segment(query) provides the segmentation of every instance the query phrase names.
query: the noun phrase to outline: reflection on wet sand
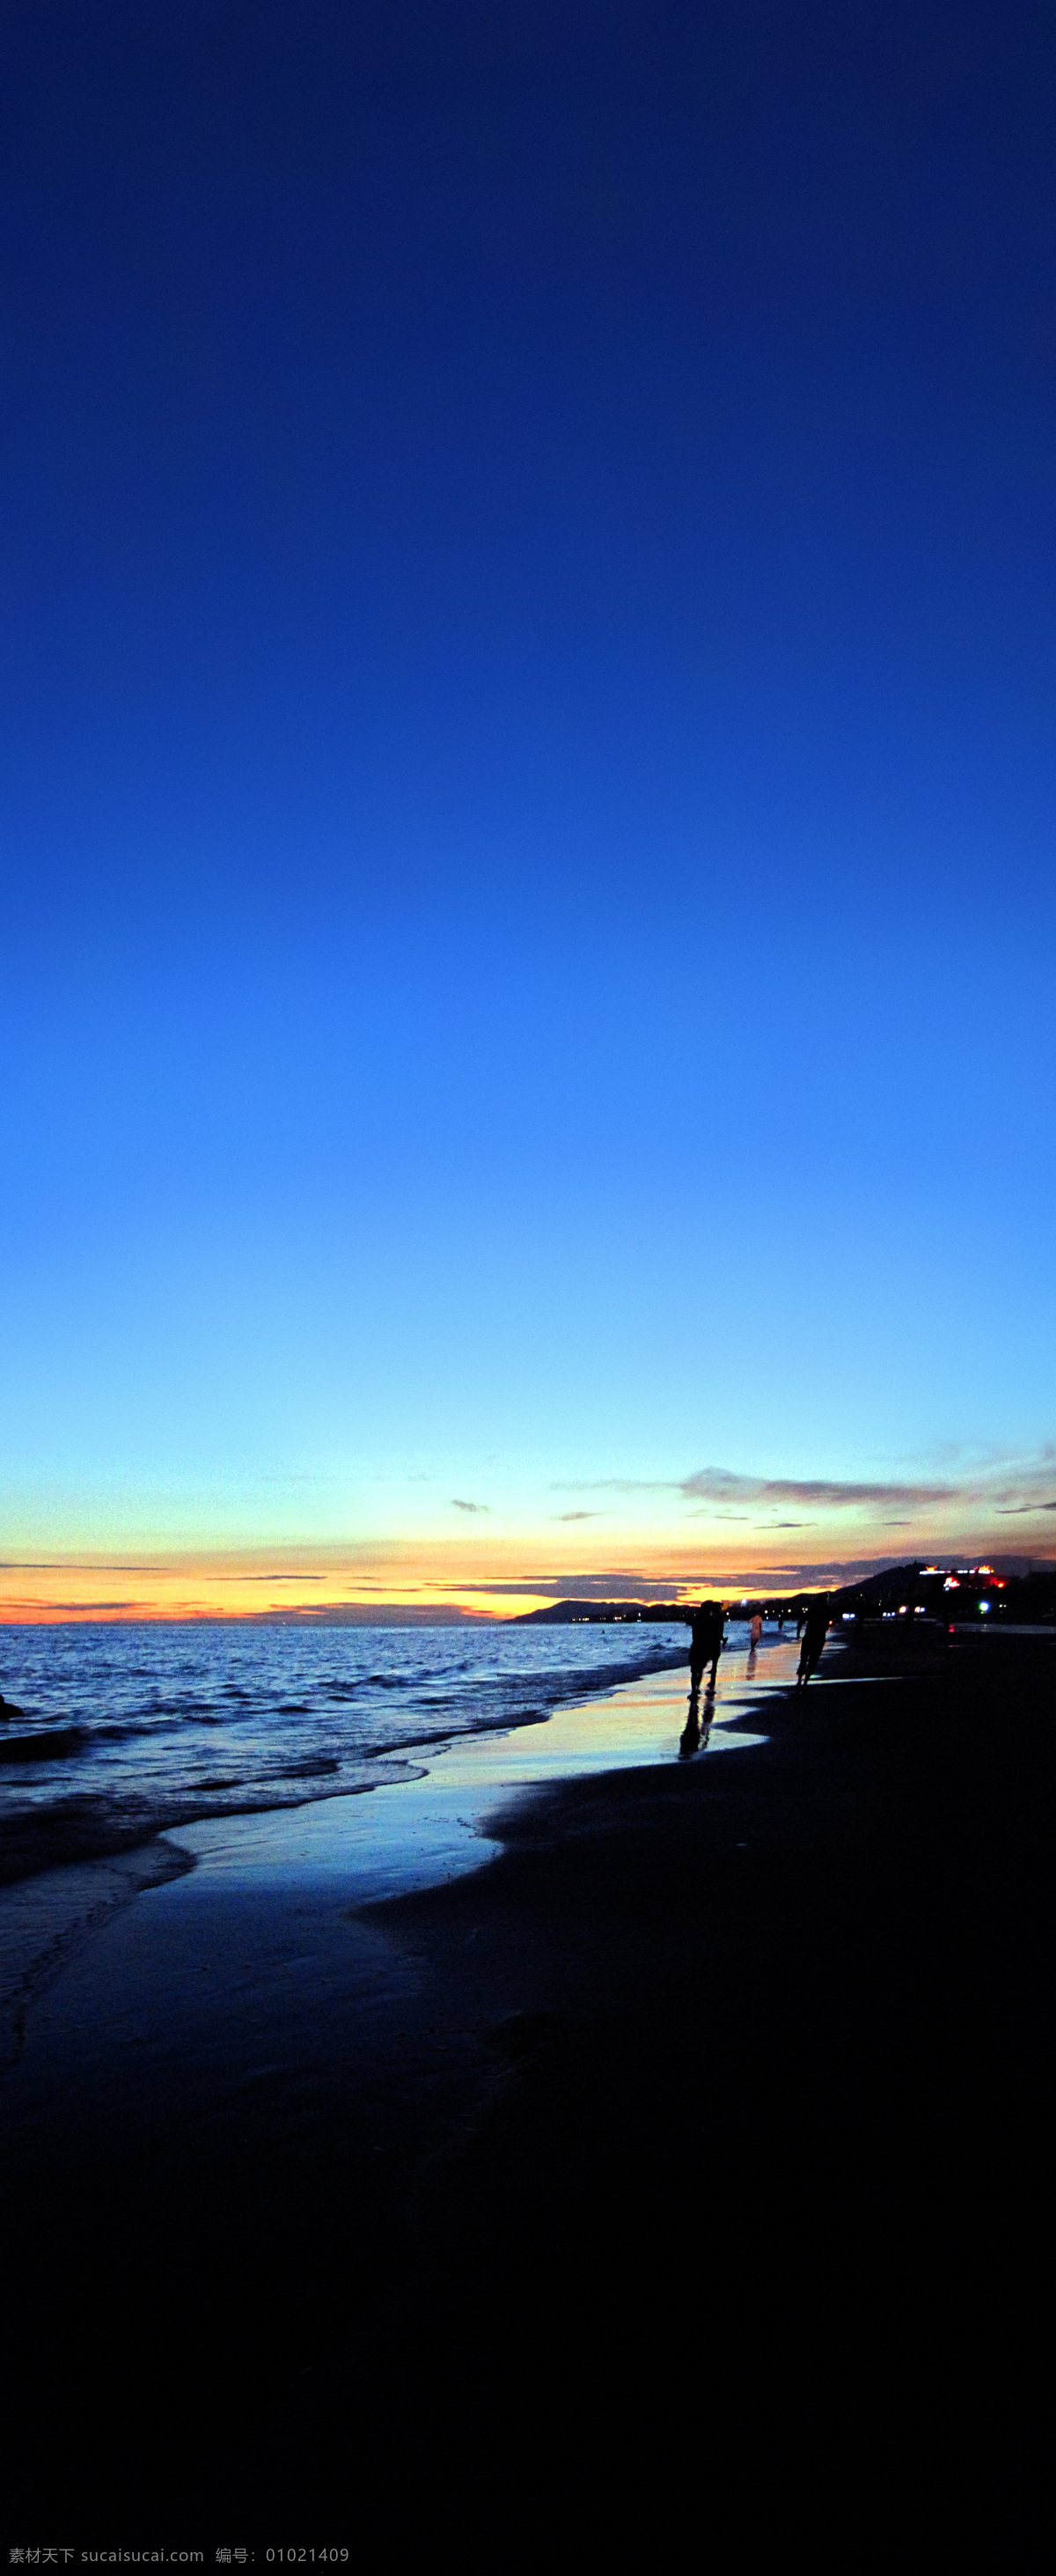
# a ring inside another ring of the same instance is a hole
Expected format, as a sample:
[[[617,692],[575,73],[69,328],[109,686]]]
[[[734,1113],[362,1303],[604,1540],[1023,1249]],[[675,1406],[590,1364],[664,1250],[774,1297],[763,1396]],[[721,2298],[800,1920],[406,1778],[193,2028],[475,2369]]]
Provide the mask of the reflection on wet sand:
[[[715,1705],[716,1682],[713,1676],[704,1694],[703,1719],[701,1715],[701,1696],[699,1683],[695,1682],[690,1691],[687,1720],[679,1744],[679,1759],[683,1761],[690,1759],[699,1751],[707,1749],[708,1742]]]
[[[194,1892],[223,1875],[234,1883],[251,1871],[257,1884],[286,1879],[290,1872],[341,1878],[357,1903],[424,1887],[476,1869],[501,1845],[503,1816],[513,1792],[549,1788],[559,1780],[676,1761],[686,1720],[685,1663],[679,1671],[673,1664],[595,1699],[574,1702],[509,1732],[468,1733],[429,1751],[429,1770],[401,1784],[386,1781],[369,1796],[336,1797],[289,1809],[215,1819],[180,1829],[180,1846],[198,1865],[182,1885]],[[698,1692],[696,1752],[710,1759],[724,1750],[742,1750],[765,1741],[765,1706],[770,1690],[786,1691],[796,1675],[793,1641],[763,1650],[753,1691],[746,1691],[745,1635],[736,1624],[720,1663],[716,1694]]]

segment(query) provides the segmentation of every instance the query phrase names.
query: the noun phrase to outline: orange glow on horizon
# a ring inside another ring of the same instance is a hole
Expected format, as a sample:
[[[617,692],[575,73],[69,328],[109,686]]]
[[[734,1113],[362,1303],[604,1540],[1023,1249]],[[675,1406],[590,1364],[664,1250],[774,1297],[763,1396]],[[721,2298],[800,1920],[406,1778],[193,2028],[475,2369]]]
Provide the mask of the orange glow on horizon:
[[[875,1530],[859,1528],[853,1557],[849,1531],[819,1533],[816,1562],[775,1563],[771,1530],[744,1531],[735,1558],[714,1537],[689,1548],[680,1534],[665,1544],[655,1536],[582,1540],[574,1555],[548,1531],[461,1539],[390,1540],[173,1548],[121,1546],[52,1552],[29,1544],[0,1567],[0,1625],[93,1621],[294,1620],[383,1617],[462,1613],[478,1621],[508,1620],[574,1595],[631,1602],[663,1599],[684,1605],[710,1593],[735,1600],[747,1594],[782,1595],[840,1584],[893,1561]]]
[[[368,1620],[372,1607],[386,1616],[460,1612],[481,1622],[510,1619],[556,1602],[581,1581],[585,1594],[645,1602],[657,1596],[683,1603],[710,1590],[743,1591],[746,1582],[761,1582],[776,1590],[792,1588],[773,1568],[708,1568],[683,1549],[634,1551],[633,1567],[615,1572],[589,1561],[564,1571],[542,1547],[493,1543],[476,1551],[437,1545],[332,1550],[176,1551],[157,1556],[114,1553],[27,1559],[0,1567],[0,1624],[197,1620],[324,1619],[328,1614]]]
[[[309,1618],[337,1611],[368,1613],[372,1604],[391,1610],[465,1609],[484,1619],[503,1615],[505,1604],[455,1586],[407,1581],[403,1568],[388,1581],[364,1581],[352,1571],[298,1569],[291,1573],[266,1573],[199,1558],[125,1566],[55,1563],[4,1569],[0,1576],[0,1623],[15,1624],[86,1620],[101,1621]],[[535,1600],[513,1599],[506,1610],[540,1606]]]

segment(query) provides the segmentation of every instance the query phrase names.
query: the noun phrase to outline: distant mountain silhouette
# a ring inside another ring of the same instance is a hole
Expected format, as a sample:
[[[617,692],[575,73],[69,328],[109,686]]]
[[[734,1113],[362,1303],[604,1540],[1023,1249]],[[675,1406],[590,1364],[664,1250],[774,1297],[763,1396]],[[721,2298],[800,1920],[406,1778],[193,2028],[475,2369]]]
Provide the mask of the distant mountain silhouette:
[[[931,1616],[963,1623],[967,1619],[1031,1626],[1056,1624],[1056,1566],[1002,1575],[1000,1561],[989,1563],[985,1570],[969,1560],[939,1565],[919,1559],[885,1567],[866,1578],[829,1591],[831,1617]],[[693,1604],[623,1600],[567,1599],[519,1616],[515,1624],[616,1624],[659,1623],[689,1625]],[[736,1596],[736,1613],[748,1619],[758,1612],[768,1619],[795,1620],[813,1596],[803,1588],[795,1593]],[[702,1580],[702,1595],[719,1588]]]

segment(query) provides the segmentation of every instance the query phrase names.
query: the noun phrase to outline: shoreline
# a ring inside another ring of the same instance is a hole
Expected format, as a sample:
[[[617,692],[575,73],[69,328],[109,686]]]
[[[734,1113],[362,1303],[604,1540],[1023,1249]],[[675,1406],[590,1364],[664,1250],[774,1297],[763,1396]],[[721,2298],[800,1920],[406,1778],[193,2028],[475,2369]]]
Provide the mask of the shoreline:
[[[595,1695],[568,1698],[539,1718],[459,1731],[424,1746],[432,1757],[400,1778],[381,1779],[370,1792],[354,1787],[279,1805],[231,1809],[156,1830],[142,1829],[133,1843],[58,1863],[0,1885],[0,2066],[22,2052],[27,2012],[52,1976],[134,1895],[196,1871],[234,1892],[266,1882],[289,1885],[298,1876],[346,1881],[350,1905],[443,1883],[451,1874],[485,1867],[500,1847],[487,1831],[487,1817],[504,1806],[513,1792],[597,1766],[665,1759],[680,1718],[685,1668],[668,1661]],[[745,1678],[745,1653],[734,1648],[719,1689],[715,1752],[744,1710],[745,1693],[763,1697],[769,1677]]]
[[[443,1885],[349,1906],[320,1875],[242,1889],[200,1870],[124,1909],[41,1997],[9,2096],[8,2162],[27,2284],[30,2389],[47,2383],[47,2310],[111,2318],[98,2396],[73,2328],[77,2476],[30,2404],[20,2425],[26,2510],[117,2509],[130,2480],[156,2514],[176,2445],[183,2523],[262,2534],[270,2516],[339,2513],[372,2482],[400,2477],[415,2516],[454,2456],[489,2513],[539,2458],[575,2485],[670,2450],[672,2426],[690,2404],[698,2452],[720,2485],[751,2442],[831,2487],[833,2436],[905,2458],[949,2446],[951,2399],[977,2425],[985,2338],[999,2339],[1017,2406],[1029,2396],[1007,2355],[1028,2237],[1041,2220],[1038,2119],[1055,1663],[1048,1641],[994,1641],[985,1649],[867,1633],[803,1694],[772,1693],[763,1745],[567,1779],[506,1805],[496,1859]],[[197,2318],[194,2382],[155,2354],[149,2394],[138,2387],[124,2332],[148,2279],[152,2307]]]
[[[18,1810],[7,1801],[0,1839],[0,1891],[43,1872],[127,1856],[162,1835],[175,1835],[200,1824],[290,1813],[327,1802],[374,1794],[377,1788],[419,1778],[426,1756],[438,1759],[450,1743],[505,1735],[521,1726],[544,1723],[566,1709],[598,1699],[650,1673],[676,1670],[688,1651],[655,1644],[645,1662],[609,1658],[590,1671],[558,1670],[473,1677],[473,1696],[483,1705],[490,1692],[497,1709],[448,1726],[424,1727],[412,1700],[405,1731],[347,1748],[339,1725],[327,1750],[270,1776],[266,1758],[256,1779],[196,1782],[192,1767],[182,1779],[178,1760],[168,1785],[149,1780],[150,1732],[134,1707],[98,1724],[98,1705],[77,1706],[76,1722],[69,1723],[69,1712],[4,1704],[0,1729],[0,1759],[6,1765],[48,1763],[48,1782],[60,1781],[60,1793],[40,1802],[12,1787]],[[99,1748],[115,1740],[140,1741],[149,1766],[131,1789],[127,1778],[114,1782],[103,1767],[87,1790],[82,1786]],[[359,1676],[354,1688],[372,1689],[379,1676]],[[344,1687],[335,1694],[339,1710],[348,1697]],[[524,1690],[537,1705],[519,1705]],[[345,1761],[349,1776],[336,1777]]]

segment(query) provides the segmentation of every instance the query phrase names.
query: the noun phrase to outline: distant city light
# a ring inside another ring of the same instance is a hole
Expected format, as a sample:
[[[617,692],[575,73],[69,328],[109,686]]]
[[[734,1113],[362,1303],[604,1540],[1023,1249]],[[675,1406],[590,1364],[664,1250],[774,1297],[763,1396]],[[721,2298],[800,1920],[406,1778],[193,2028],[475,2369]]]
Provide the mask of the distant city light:
[[[986,1614],[990,1611],[991,1605],[989,1601],[984,1599],[979,1602],[979,1609],[982,1614]]]
[[[958,1578],[952,1575],[946,1578],[944,1585],[944,1591],[948,1592],[959,1587]]]

